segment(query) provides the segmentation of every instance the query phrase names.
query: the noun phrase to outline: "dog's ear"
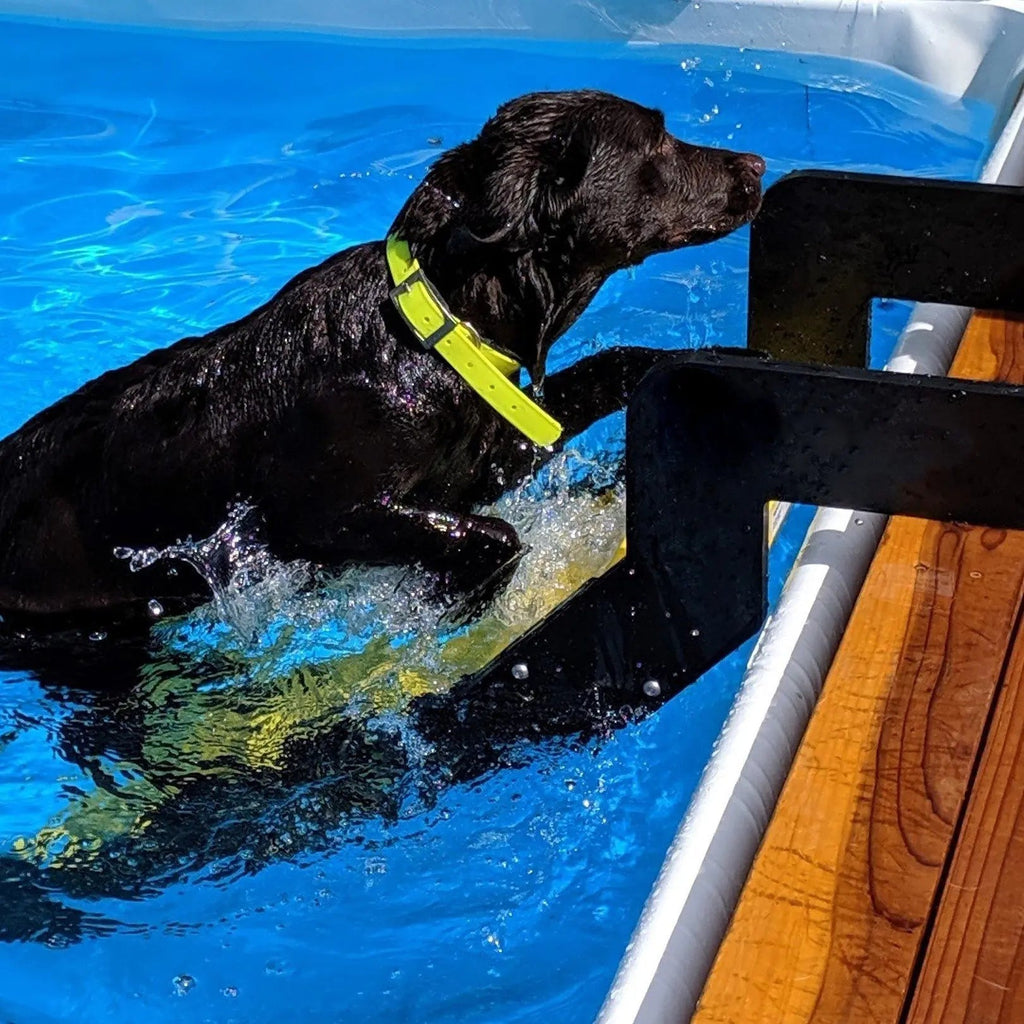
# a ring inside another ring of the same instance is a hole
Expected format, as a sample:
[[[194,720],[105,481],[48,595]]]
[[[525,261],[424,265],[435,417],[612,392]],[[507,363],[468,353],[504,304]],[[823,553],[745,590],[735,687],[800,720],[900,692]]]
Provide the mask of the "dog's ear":
[[[555,134],[539,143],[521,146],[518,153],[488,178],[477,175],[467,189],[467,200],[461,217],[453,225],[449,241],[449,250],[452,256],[461,256],[473,251],[502,249],[508,253],[524,254],[544,241],[544,236],[552,231],[571,201],[589,166],[592,150],[591,141],[584,128],[575,128],[566,134]]]
[[[592,156],[592,142],[588,128],[582,124],[573,127],[566,136],[555,134],[549,141],[541,161],[538,185],[542,195],[561,197],[569,195],[576,190],[584,178]]]

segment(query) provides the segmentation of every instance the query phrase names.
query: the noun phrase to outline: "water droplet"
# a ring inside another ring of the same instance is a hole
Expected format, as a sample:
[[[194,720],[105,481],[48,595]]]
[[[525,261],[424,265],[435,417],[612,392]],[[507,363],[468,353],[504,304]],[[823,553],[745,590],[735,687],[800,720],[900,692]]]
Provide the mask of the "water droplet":
[[[149,600],[147,607],[151,617],[156,618],[160,617],[164,611],[162,604],[156,599],[154,598]]]
[[[700,636],[701,632],[699,628],[694,628],[690,630],[690,636],[695,638]]]
[[[174,991],[177,996],[186,996],[196,985],[195,979],[191,976],[186,974],[182,974],[174,977],[173,981]]]
[[[861,518],[855,518],[854,520],[854,524],[859,526],[864,524],[864,520]]]
[[[511,668],[511,675],[517,680],[526,680],[529,676],[529,668],[524,662],[515,663]]]
[[[642,688],[645,695],[649,697],[656,697],[661,695],[661,688],[660,684],[657,680],[649,679],[643,683],[643,687]]]
[[[94,631],[89,634],[88,639],[94,642],[99,642],[105,640],[108,634],[104,631]]]

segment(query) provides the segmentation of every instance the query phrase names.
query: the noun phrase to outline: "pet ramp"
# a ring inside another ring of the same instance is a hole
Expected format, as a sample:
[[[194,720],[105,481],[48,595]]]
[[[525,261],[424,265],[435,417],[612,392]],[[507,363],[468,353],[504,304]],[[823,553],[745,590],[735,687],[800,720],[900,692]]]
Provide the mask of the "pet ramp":
[[[866,370],[871,298],[898,298],[1024,312],[1024,192],[1009,187],[848,173],[802,172],[784,177],[766,192],[762,212],[752,226],[748,336],[750,350],[689,351],[671,355],[644,380],[628,407],[626,435],[627,544],[624,559],[584,587],[475,675],[465,678],[445,694],[416,697],[410,710],[427,737],[463,733],[468,764],[452,767],[456,777],[480,769],[510,742],[543,734],[588,734],[608,720],[650,713],[761,629],[767,610],[765,509],[772,500],[1024,529],[1024,474],[1006,475],[1004,468],[1024,460],[1024,392],[1016,386]]]

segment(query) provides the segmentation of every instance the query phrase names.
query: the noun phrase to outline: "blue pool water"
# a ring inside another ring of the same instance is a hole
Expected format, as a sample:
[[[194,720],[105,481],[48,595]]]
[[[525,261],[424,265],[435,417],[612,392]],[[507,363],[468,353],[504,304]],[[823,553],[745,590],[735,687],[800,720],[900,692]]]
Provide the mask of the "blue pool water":
[[[227,1021],[587,1021],[593,1017],[732,699],[747,653],[744,649],[649,719],[584,745],[540,744],[511,765],[425,800],[397,798],[395,815],[326,813],[314,767],[258,802],[242,780],[185,805],[171,827],[191,839],[169,859],[146,847],[149,816],[174,805],[183,780],[216,772],[206,704],[174,693],[194,714],[169,718],[166,679],[131,710],[70,697],[22,672],[0,676],[0,894],[13,897],[36,835],[80,800],[95,832],[112,838],[68,871],[59,857],[68,833],[47,845],[40,875],[52,889],[47,907],[89,912],[84,928],[42,928],[40,939],[0,944],[0,1021],[18,1024],[68,1020]],[[664,108],[671,130],[691,141],[761,152],[771,179],[796,167],[818,166],[970,178],[977,174],[994,112],[953,102],[884,69],[839,61],[689,47],[359,41],[293,36],[231,37],[0,23],[0,396],[0,432],[10,432],[34,412],[103,370],[248,312],[297,271],[350,244],[380,236],[437,152],[471,135],[502,100],[532,89],[595,86]],[[557,364],[612,343],[733,344],[743,342],[746,236],[742,232],[712,246],[663,256],[612,280],[552,355]],[[788,525],[771,558],[776,587],[807,523],[801,512]],[[878,316],[874,352],[882,359],[905,311],[891,305]],[[615,424],[595,431],[583,445],[589,452],[618,443]],[[237,658],[216,679],[245,691],[246,666]],[[234,823],[246,837],[227,847],[204,847],[205,834],[229,834]],[[212,701],[206,665],[183,683]],[[245,756],[273,774],[273,756],[262,749]],[[258,688],[249,695],[249,719],[264,710]]]

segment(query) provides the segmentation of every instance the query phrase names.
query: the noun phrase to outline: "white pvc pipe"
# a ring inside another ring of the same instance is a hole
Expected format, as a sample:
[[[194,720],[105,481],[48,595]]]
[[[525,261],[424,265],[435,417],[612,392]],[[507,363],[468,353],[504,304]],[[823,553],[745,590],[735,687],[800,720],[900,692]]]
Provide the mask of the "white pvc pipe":
[[[686,1021],[692,1015],[879,541],[886,522],[884,515],[821,509],[814,518],[775,611],[763,629],[729,717],[682,824],[670,848],[598,1019],[599,1024],[660,1024]],[[887,369],[899,372],[946,374],[972,311],[960,306],[916,305]],[[1019,97],[979,179],[987,183],[1024,183],[1024,99]]]

